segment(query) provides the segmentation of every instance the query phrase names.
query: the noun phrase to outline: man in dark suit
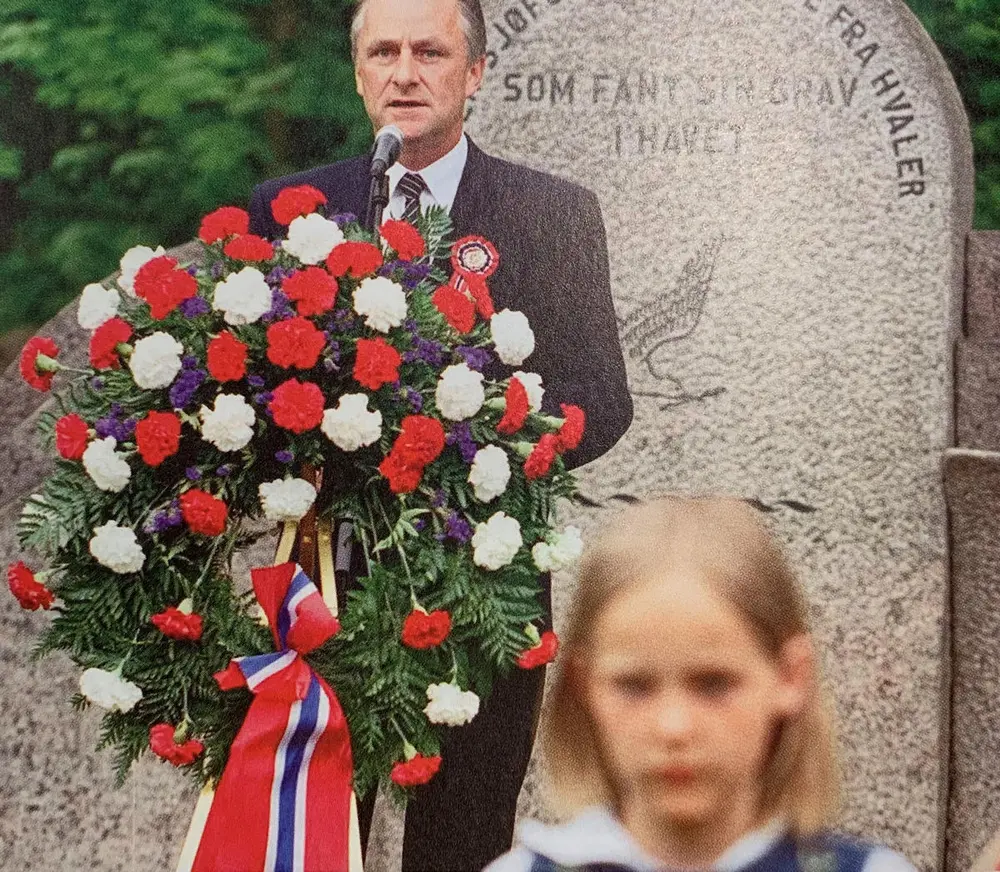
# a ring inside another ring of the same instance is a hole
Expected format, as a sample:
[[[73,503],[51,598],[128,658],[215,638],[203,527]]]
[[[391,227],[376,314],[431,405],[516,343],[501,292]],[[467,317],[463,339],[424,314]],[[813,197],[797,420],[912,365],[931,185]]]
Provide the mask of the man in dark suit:
[[[361,0],[351,30],[357,85],[375,129],[394,123],[404,131],[404,146],[398,163],[390,171],[390,216],[410,218],[431,203],[449,207],[456,238],[475,233],[493,242],[500,253],[500,268],[489,282],[496,309],[511,308],[525,313],[536,336],[536,349],[525,365],[542,377],[545,388],[543,411],[560,416],[559,403],[575,403],[587,411],[587,432],[579,447],[564,457],[571,469],[601,456],[615,444],[631,423],[632,409],[610,290],[606,237],[597,199],[592,192],[567,181],[489,156],[463,133],[465,100],[479,88],[485,67],[486,31],[479,0]],[[403,855],[403,872],[469,872],[482,868],[511,845],[517,799],[529,761],[544,680],[543,668],[500,678],[475,720],[446,736],[441,770],[407,808]],[[370,157],[359,157],[263,183],[252,193],[250,231],[273,238],[285,235],[271,214],[270,203],[282,188],[309,183],[327,195],[327,213],[366,214]],[[363,842],[367,840],[374,798],[370,796],[360,809]],[[496,362],[485,372],[488,378],[507,378],[513,369]],[[550,578],[542,578],[545,611],[551,615]]]

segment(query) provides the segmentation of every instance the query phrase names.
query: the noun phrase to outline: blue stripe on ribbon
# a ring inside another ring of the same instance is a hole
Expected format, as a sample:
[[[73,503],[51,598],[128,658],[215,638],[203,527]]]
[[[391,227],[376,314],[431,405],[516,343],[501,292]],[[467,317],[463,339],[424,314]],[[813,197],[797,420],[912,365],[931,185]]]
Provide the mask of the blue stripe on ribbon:
[[[278,634],[282,648],[287,647],[287,635],[291,628],[293,621],[293,615],[290,604],[294,597],[312,583],[309,578],[300,567],[296,567],[297,570],[290,584],[278,613]]]
[[[275,652],[273,653],[248,656],[236,659],[238,666],[248,683],[253,679],[253,677],[279,660],[284,656],[284,652]]]
[[[306,698],[303,702],[299,722],[288,744],[285,756],[284,772],[275,774],[281,777],[279,801],[278,840],[275,872],[294,872],[295,839],[305,839],[305,833],[295,833],[296,793],[299,775],[307,745],[317,725],[318,720],[321,690],[317,679],[313,675]]]

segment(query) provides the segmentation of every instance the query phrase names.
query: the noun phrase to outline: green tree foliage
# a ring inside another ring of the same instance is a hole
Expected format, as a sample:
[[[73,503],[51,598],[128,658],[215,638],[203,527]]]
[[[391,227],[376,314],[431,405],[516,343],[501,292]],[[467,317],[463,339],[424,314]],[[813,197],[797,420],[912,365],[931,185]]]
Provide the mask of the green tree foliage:
[[[200,216],[222,204],[245,205],[252,185],[259,180],[356,153],[366,145],[367,121],[354,88],[348,38],[349,0],[128,0],[7,0],[0,8],[0,203],[0,276],[0,330],[46,321],[87,283],[111,273],[124,250],[137,243],[173,245],[193,237]]]
[[[940,47],[957,81],[968,111],[973,130],[977,178],[975,226],[980,229],[1000,229],[1000,0],[908,0],[909,4]]]

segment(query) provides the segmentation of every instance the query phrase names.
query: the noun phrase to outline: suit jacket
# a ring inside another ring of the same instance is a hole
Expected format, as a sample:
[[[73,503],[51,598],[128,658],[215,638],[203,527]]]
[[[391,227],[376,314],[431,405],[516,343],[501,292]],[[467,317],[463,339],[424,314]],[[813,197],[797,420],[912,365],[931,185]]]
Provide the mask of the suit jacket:
[[[508,308],[524,312],[536,337],[536,349],[522,366],[542,376],[544,389],[543,411],[560,416],[560,402],[582,406],[588,419],[585,436],[579,447],[563,456],[569,469],[587,463],[608,451],[629,428],[633,412],[611,296],[606,236],[598,202],[593,192],[562,179],[487,155],[470,140],[467,160],[451,212],[455,238],[475,233],[492,241],[500,254],[500,267],[488,282],[497,311]],[[250,206],[250,232],[273,239],[285,236],[285,229],[274,221],[269,205],[281,188],[309,183],[327,195],[326,214],[353,213],[363,220],[367,207],[370,157],[361,156],[262,183],[253,191]],[[487,378],[503,379],[514,371],[498,361],[485,371]]]

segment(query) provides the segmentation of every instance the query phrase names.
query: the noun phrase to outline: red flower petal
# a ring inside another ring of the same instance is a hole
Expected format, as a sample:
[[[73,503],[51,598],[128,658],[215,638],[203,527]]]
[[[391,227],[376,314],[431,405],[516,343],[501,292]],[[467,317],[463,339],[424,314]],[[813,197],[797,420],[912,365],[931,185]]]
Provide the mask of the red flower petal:
[[[517,378],[510,378],[505,397],[506,404],[504,414],[497,426],[497,432],[503,435],[513,435],[522,427],[529,413],[530,405],[528,394],[522,382]]]
[[[271,243],[259,236],[247,233],[230,240],[224,247],[223,254],[233,259],[249,262],[257,262],[269,260],[274,256],[274,249]]]
[[[290,379],[275,388],[269,407],[276,425],[297,434],[301,434],[317,427],[322,423],[325,401],[321,389],[314,383]]]
[[[170,457],[176,454],[179,448],[181,432],[181,422],[179,417],[171,412],[150,411],[135,427],[135,436],[138,451],[147,465],[157,467]]]
[[[423,255],[426,250],[426,243],[418,230],[406,221],[398,220],[391,220],[384,222],[380,229],[381,236],[396,253],[401,260],[413,260]]]
[[[427,784],[439,770],[442,760],[441,756],[428,757],[418,754],[409,761],[395,763],[391,772],[391,778],[393,782],[402,787],[410,787]]]
[[[208,370],[212,377],[220,382],[237,381],[245,377],[248,347],[227,330],[210,341],[206,351],[206,362]]]
[[[87,447],[89,438],[89,427],[85,420],[75,413],[60,417],[55,426],[56,447],[62,457],[69,460],[80,460]]]
[[[211,244],[235,235],[249,233],[249,216],[248,212],[240,208],[229,206],[224,206],[205,216],[202,220],[198,236],[205,244]]]
[[[8,567],[8,586],[11,592],[19,602],[22,608],[33,611],[39,608],[48,610],[54,602],[54,595],[46,586],[37,580],[32,572],[21,560]]]
[[[118,317],[113,317],[95,330],[91,337],[89,348],[89,356],[91,365],[96,369],[119,368],[121,364],[118,345],[128,343],[132,336],[132,328],[127,322]]]
[[[278,224],[289,225],[295,218],[315,212],[317,208],[327,202],[326,196],[315,187],[307,185],[284,188],[272,202],[271,206],[273,215]]]
[[[444,285],[437,289],[432,296],[432,302],[452,327],[461,333],[466,333],[472,330],[475,324],[476,312],[476,304],[463,293],[450,285]]]
[[[180,504],[182,516],[185,522],[192,531],[208,536],[217,536],[224,532],[228,516],[228,507],[224,501],[200,489],[191,489],[180,495]]]
[[[23,348],[18,365],[22,376],[29,385],[37,390],[44,391],[49,391],[55,373],[39,371],[37,358],[40,354],[55,359],[59,353],[59,347],[52,338],[36,336],[30,339]]]
[[[323,314],[332,309],[337,297],[338,285],[335,279],[322,268],[313,266],[296,271],[282,282],[282,291],[288,298],[296,303],[298,314],[302,316],[313,316]]]
[[[315,366],[326,343],[326,335],[306,318],[300,316],[271,324],[267,331],[267,358],[274,364],[285,368],[294,367],[301,369],[310,369]]]
[[[373,274],[383,264],[384,260],[381,250],[376,246],[370,243],[358,241],[346,241],[336,246],[331,252],[326,261],[326,266],[332,276],[339,278],[345,276],[360,278]]]

